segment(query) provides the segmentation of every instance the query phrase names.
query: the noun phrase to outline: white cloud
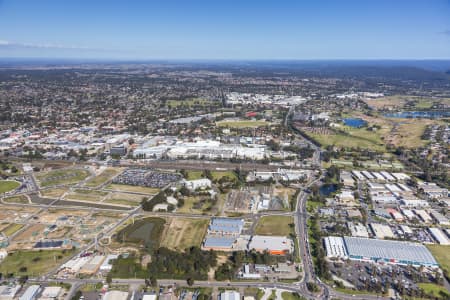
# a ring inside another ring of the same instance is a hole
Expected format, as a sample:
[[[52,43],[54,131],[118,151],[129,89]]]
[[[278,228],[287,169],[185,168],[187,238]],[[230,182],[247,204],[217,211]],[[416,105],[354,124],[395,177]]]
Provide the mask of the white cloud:
[[[44,44],[27,43],[10,41],[4,40],[0,40],[0,47],[11,47],[28,48],[49,49],[62,49],[83,50],[100,50],[98,49],[94,49],[89,47],[77,46],[71,46],[55,44],[48,43]]]

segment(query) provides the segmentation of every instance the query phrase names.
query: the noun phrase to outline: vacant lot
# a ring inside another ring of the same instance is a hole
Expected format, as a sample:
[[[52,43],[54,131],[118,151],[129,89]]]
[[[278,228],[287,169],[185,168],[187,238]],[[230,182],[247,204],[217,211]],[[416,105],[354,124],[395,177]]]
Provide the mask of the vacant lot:
[[[437,297],[439,297],[440,294],[441,293],[446,294],[450,297],[449,291],[443,286],[431,283],[418,283],[418,286],[425,291],[426,294],[432,294]],[[439,298],[445,299],[449,299],[441,297]]]
[[[310,132],[305,133],[310,136],[317,141],[324,147],[331,145],[339,147],[361,148],[366,149],[379,150],[381,151],[385,149],[384,144],[379,135],[375,132],[368,131],[364,128],[359,129],[353,128],[345,128],[345,132],[337,132],[337,131],[327,135],[323,134],[319,134]]]
[[[97,202],[101,200],[106,196],[108,195],[108,192],[99,191],[91,190],[77,189],[65,196],[65,199],[76,200],[81,200],[88,201]]]
[[[18,195],[20,196],[15,196],[6,198],[5,197],[4,202],[9,203],[29,204],[29,201],[27,197],[23,195]]]
[[[51,188],[49,189],[41,190],[41,194],[43,197],[52,198],[58,198],[68,191],[68,188]]]
[[[289,225],[294,223],[293,218],[288,216],[267,216],[259,219],[255,231],[256,235],[268,235],[285,236],[289,236],[289,234],[293,232],[293,228]]]
[[[16,181],[10,180],[0,180],[0,194],[8,192],[13,190],[19,187],[20,185],[20,183]]]
[[[167,230],[161,243],[161,245],[171,249],[178,250],[183,250],[190,247],[195,246],[200,246],[208,225],[208,219],[198,219],[180,218],[176,218],[171,220],[168,230]]]
[[[364,101],[371,107],[378,109],[406,109],[411,110],[418,109],[416,110],[424,109],[428,109],[432,107],[434,103],[440,103],[450,105],[450,98],[427,98],[414,96],[398,95],[388,96],[376,99],[370,99]]]
[[[18,234],[14,239],[14,241],[27,241],[31,240],[35,237],[41,234],[46,227],[46,225],[40,224],[33,224],[35,225],[30,225],[23,231]]]
[[[0,265],[0,273],[7,274],[13,273],[15,275],[28,275],[32,277],[37,277],[47,272],[62,262],[64,258],[72,254],[72,251],[19,251],[10,253],[4,261]]]
[[[208,199],[201,200],[198,196],[190,196],[184,198],[184,205],[180,208],[177,209],[177,212],[182,213],[191,213],[200,214],[205,212],[210,211],[213,205],[211,201]]]
[[[121,205],[136,206],[140,204],[142,200],[142,199],[146,196],[127,193],[117,192],[113,192],[102,202],[106,203],[119,204]]]
[[[160,190],[161,189],[146,187],[129,185],[121,184],[109,184],[104,188],[116,191],[132,192],[153,195],[157,194]]]
[[[236,173],[232,171],[213,171],[211,172],[213,179],[214,180],[218,180],[224,177],[227,177],[231,179],[237,179]]]
[[[433,244],[434,245],[429,244],[427,247],[440,265],[442,269],[447,271],[450,275],[450,246]]]
[[[187,180],[196,180],[202,178],[202,173],[204,172],[200,171],[189,170],[188,172],[187,170]]]
[[[270,125],[270,123],[262,120],[258,121],[236,120],[238,121],[222,121],[216,122],[216,126],[222,127],[239,128],[252,128],[257,127],[266,126]]]
[[[20,224],[16,224],[14,223],[9,225],[2,230],[3,233],[8,237],[12,235],[24,227],[24,225]]]
[[[122,171],[122,169],[116,168],[106,168],[102,173],[86,182],[85,186],[92,187],[97,187],[111,179]]]
[[[168,108],[175,108],[179,106],[186,106],[190,107],[198,105],[203,106],[209,105],[213,103],[212,102],[206,99],[196,98],[192,98],[194,99],[176,100],[168,100],[166,103]]]
[[[137,244],[141,245],[148,249],[156,249],[159,247],[162,233],[164,228],[165,220],[161,218],[151,217],[137,220],[136,220],[134,224],[131,224],[126,227],[118,232],[117,237],[117,241],[121,242]]]
[[[87,170],[83,169],[70,168],[66,169],[62,169],[39,173],[36,176],[42,187],[65,184],[74,184],[79,182],[87,178],[91,174]]]

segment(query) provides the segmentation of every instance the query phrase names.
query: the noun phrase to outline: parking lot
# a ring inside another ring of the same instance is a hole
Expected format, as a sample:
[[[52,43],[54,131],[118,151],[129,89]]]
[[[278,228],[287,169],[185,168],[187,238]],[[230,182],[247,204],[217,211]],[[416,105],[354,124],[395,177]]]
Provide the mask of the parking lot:
[[[162,188],[168,185],[168,184],[176,182],[182,179],[181,175],[173,173],[160,172],[152,170],[142,169],[127,169],[118,176],[114,178],[113,183],[119,184],[123,184],[148,187],[157,188]]]

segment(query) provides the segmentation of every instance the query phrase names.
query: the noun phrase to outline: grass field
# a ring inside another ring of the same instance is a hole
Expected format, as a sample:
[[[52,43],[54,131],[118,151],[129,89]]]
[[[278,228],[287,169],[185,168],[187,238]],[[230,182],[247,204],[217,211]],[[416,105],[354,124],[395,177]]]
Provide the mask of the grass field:
[[[270,125],[270,123],[262,120],[256,121],[239,120],[237,121],[222,121],[216,122],[216,126],[222,127],[239,128],[253,128]]]
[[[187,180],[196,180],[202,178],[202,173],[204,172],[200,171],[191,170],[187,171]]]
[[[218,180],[222,178],[223,177],[229,177],[231,179],[237,179],[236,173],[232,171],[212,171],[211,174],[214,180]]]
[[[106,196],[108,195],[108,192],[99,191],[91,190],[77,189],[65,196],[65,199],[76,200],[80,200],[97,202],[101,200]]]
[[[105,187],[105,189],[108,189],[116,191],[133,192],[151,195],[153,195],[157,194],[160,190],[161,189],[146,187],[129,185],[119,184],[110,184]]]
[[[375,99],[370,99],[365,101],[369,106],[378,109],[403,109],[405,108],[409,110],[419,109],[430,109],[435,102],[450,105],[450,98],[426,98],[414,96],[398,95],[394,95]],[[405,106],[409,102],[413,105],[409,106]]]
[[[209,220],[204,219],[176,218],[171,220],[170,225],[168,229],[165,233],[161,243],[161,245],[171,249],[178,250],[183,250],[190,247],[195,246],[199,247],[206,232]]]
[[[293,224],[294,222],[293,218],[288,216],[266,216],[260,218],[255,229],[255,233],[258,235],[272,235],[285,236],[289,236],[289,234],[293,232],[293,228],[288,224]]]
[[[68,169],[62,169],[39,173],[35,176],[39,181],[41,186],[44,187],[56,185],[67,184],[74,184],[79,182],[87,178],[90,174],[86,169],[80,169],[70,168]]]
[[[121,172],[123,170],[116,168],[106,168],[102,173],[97,176],[96,176],[88,181],[87,181],[85,185],[89,187],[97,187],[102,184],[103,184]]]
[[[199,205],[200,199],[197,197],[193,196],[189,196],[184,199],[184,205],[180,208],[177,209],[177,212],[182,213],[193,213],[200,214],[206,211],[211,207],[212,203],[210,201],[206,201],[202,204],[204,205]]]
[[[317,141],[324,147],[331,145],[339,147],[345,147],[369,149],[382,151],[385,150],[385,146],[378,133],[366,130],[364,127],[359,129],[355,128],[350,129],[346,127],[345,130],[346,133],[335,132],[335,134],[325,135],[318,134],[307,132],[306,134],[310,136]]]
[[[211,173],[213,180],[218,180],[226,176],[232,179],[233,179],[237,178],[235,173],[232,171],[211,171]],[[202,171],[193,170],[189,170],[188,172],[187,170],[187,180],[194,180],[202,178]]]
[[[68,191],[68,188],[51,188],[49,189],[41,190],[41,195],[44,197],[53,198],[57,198],[61,197],[64,193]]]
[[[117,241],[121,242],[137,244],[144,246],[149,249],[156,249],[159,247],[161,238],[163,232],[164,224],[167,222],[164,219],[155,217],[143,218],[145,219],[136,220],[134,224],[131,224],[126,227],[118,232],[117,237]]]
[[[17,224],[14,223],[9,225],[3,230],[3,232],[7,237],[9,237],[24,227],[25,226],[21,224]]]
[[[426,294],[432,294],[435,296],[439,297],[440,293],[448,294],[446,295],[450,298],[450,294],[444,286],[436,285],[438,284],[428,283],[418,283],[419,288],[423,289]],[[445,298],[441,297],[443,299],[447,299],[449,298]]]
[[[20,185],[20,183],[16,181],[10,180],[1,180],[0,183],[0,194],[8,192],[13,190],[19,187]]]
[[[302,298],[299,294],[295,293],[287,292],[282,292],[282,294],[281,295],[283,300],[300,300],[305,298]]]
[[[143,195],[138,195],[126,193],[117,192],[113,192],[102,202],[107,203],[118,204],[131,206],[135,206],[139,205],[144,197]]]
[[[63,258],[67,257],[73,253],[72,251],[54,250],[50,251],[19,251],[9,254],[5,260],[0,265],[0,273],[7,274],[12,273],[16,275],[24,275],[37,276],[45,273],[60,264]]]
[[[434,257],[440,265],[441,268],[450,274],[450,246],[433,244],[434,245],[430,244],[425,246],[427,246],[427,247],[431,252]]]
[[[27,197],[23,195],[18,195],[20,196],[15,196],[9,197],[4,199],[4,202],[11,203],[28,204],[29,204],[29,201]]]

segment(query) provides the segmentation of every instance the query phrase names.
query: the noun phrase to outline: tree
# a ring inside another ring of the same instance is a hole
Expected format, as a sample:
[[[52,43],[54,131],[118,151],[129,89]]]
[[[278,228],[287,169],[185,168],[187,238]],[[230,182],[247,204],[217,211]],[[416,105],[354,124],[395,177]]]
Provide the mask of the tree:
[[[157,285],[157,280],[155,276],[150,276],[149,280],[150,284],[152,287],[156,287]]]
[[[194,279],[190,278],[187,279],[187,283],[190,287],[191,286],[194,284]]]
[[[111,272],[109,272],[106,277],[106,282],[109,284],[113,283],[112,282],[112,276]]]

